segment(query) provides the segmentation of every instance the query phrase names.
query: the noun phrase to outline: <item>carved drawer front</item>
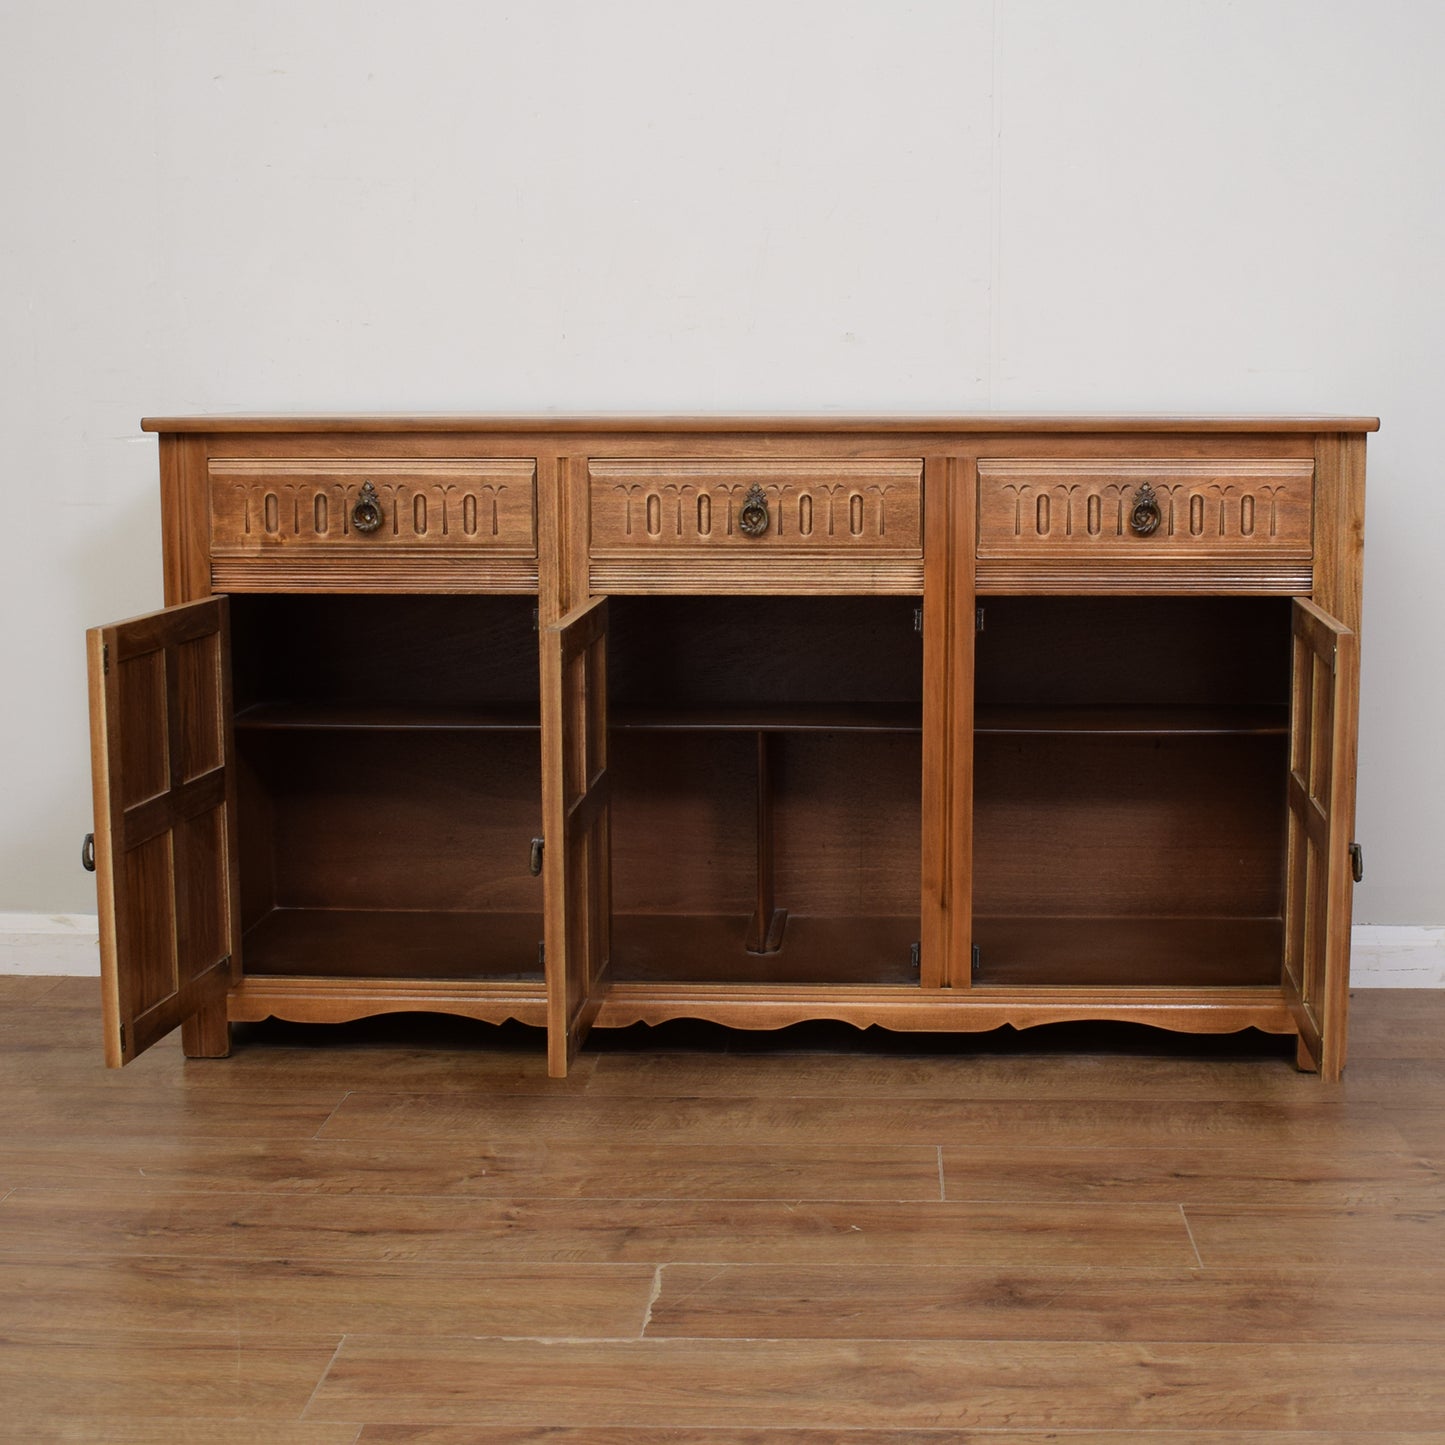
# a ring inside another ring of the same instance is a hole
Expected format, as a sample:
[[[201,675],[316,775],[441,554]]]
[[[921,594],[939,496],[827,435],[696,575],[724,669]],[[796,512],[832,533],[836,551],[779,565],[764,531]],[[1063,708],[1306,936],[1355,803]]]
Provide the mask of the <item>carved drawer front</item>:
[[[536,469],[532,459],[312,460],[216,459],[209,461],[212,584],[219,590],[354,590],[529,591],[537,588]]]
[[[1031,591],[1164,592],[1197,588],[1240,593],[1301,593],[1311,589],[1313,464],[1309,459],[1263,460],[979,461],[977,579],[979,589]]]
[[[656,591],[723,592],[759,587],[778,592],[876,591],[910,592],[922,589],[922,460],[667,460],[595,459],[589,463],[591,583],[594,591]]]

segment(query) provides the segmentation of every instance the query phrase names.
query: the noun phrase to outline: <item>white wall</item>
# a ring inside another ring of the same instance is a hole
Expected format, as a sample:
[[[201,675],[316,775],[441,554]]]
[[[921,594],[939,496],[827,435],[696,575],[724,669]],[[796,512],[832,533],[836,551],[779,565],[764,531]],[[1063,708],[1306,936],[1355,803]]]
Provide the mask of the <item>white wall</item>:
[[[1356,916],[1378,924],[1445,922],[1445,748],[1441,748],[1445,499],[1432,465],[1433,390],[1445,377],[1443,12],[1412,0],[767,0],[234,0],[0,0],[0,400],[7,457],[0,510],[0,910],[93,911],[93,893],[76,857],[90,815],[81,630],[160,602],[154,441],[137,430],[142,413],[245,409],[1196,410],[1379,412],[1385,429],[1372,441],[1360,823],[1370,868]]]

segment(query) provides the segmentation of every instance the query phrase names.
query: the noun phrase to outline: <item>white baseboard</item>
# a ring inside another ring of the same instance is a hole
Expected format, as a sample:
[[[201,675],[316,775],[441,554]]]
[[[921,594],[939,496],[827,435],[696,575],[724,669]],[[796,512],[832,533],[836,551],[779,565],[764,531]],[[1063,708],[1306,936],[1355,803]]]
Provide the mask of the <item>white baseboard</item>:
[[[0,975],[48,975],[93,976],[98,975],[98,923],[95,915],[63,915],[0,913]],[[1445,927],[1360,925],[1352,933],[1352,985],[1363,988],[1378,987],[1445,988]]]
[[[95,976],[99,974],[98,939],[98,921],[95,915],[0,913],[0,975]]]
[[[1445,988],[1445,927],[1358,925],[1352,931],[1351,983],[1359,987]]]

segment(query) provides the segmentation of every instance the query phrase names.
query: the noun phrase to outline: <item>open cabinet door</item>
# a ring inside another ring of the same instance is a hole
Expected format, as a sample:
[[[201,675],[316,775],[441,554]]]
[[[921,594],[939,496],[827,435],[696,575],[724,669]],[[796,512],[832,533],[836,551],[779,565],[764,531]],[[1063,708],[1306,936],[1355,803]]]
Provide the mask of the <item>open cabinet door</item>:
[[[610,954],[610,784],[607,769],[606,598],[580,606],[546,629],[542,643],[545,966],[547,992],[549,1074],[564,1077],[599,1007]]]
[[[235,823],[226,599],[213,598],[88,631],[95,836],[106,1061],[112,1068],[129,1061],[204,1008],[223,1009],[227,991],[239,968]]]
[[[1318,1068],[1325,1079],[1337,1080],[1344,1065],[1349,967],[1352,880],[1350,847],[1353,825],[1355,742],[1358,673],[1357,640],[1355,634],[1307,600],[1294,602],[1284,974],[1284,992],[1300,1031],[1301,1066]]]

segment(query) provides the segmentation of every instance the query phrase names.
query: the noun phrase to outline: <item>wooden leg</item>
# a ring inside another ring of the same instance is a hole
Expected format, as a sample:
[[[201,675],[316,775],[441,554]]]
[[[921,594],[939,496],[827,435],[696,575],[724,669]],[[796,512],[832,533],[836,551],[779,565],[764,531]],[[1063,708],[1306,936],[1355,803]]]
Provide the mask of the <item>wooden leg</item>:
[[[1319,1063],[1307,1047],[1305,1039],[1301,1036],[1297,1041],[1296,1067],[1300,1072],[1319,1073]]]
[[[209,1004],[182,1022],[182,1047],[186,1058],[224,1058],[230,1054],[230,1025],[227,1017],[226,1002],[224,996],[213,1004]]]

